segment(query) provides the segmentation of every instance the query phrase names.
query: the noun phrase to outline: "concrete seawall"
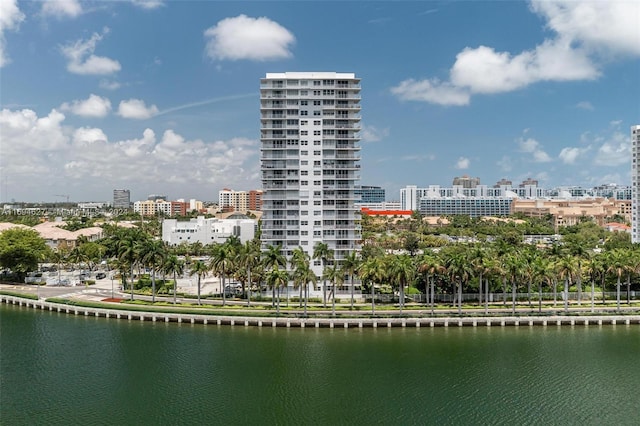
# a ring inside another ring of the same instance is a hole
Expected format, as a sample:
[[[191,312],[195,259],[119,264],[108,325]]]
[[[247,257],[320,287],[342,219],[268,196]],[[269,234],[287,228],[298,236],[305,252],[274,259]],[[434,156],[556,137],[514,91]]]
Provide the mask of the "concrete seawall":
[[[528,316],[479,317],[421,318],[287,318],[210,315],[132,311],[124,309],[108,309],[67,305],[0,294],[0,302],[25,307],[80,316],[88,316],[136,321],[169,322],[214,325],[301,328],[377,328],[410,327],[414,328],[427,327],[494,327],[517,326],[536,326],[619,325],[640,325],[640,315]]]

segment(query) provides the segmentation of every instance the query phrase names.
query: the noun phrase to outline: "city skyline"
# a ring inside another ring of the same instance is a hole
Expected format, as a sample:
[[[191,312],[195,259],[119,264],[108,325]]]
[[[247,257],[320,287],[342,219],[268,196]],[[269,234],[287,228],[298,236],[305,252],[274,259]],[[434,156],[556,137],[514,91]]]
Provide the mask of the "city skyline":
[[[113,188],[130,188],[132,201],[160,191],[174,198],[213,200],[221,188],[260,189],[260,159],[259,79],[269,72],[302,71],[354,72],[362,79],[361,184],[385,187],[388,199],[395,199],[405,185],[449,184],[454,176],[478,176],[488,185],[507,177],[515,184],[532,176],[543,186],[630,184],[630,126],[640,123],[640,34],[637,23],[640,1],[589,2],[532,1],[505,2],[264,2],[83,2],[79,1],[17,2],[10,0],[1,3],[0,46],[0,201],[60,201],[61,193],[72,201],[112,199]]]

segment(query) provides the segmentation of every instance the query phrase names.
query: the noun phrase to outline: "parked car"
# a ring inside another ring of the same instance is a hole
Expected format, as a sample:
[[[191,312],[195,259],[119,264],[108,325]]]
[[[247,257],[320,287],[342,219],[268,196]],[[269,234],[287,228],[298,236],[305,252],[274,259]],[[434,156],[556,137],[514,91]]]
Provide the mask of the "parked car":
[[[99,273],[96,273],[95,277],[97,280],[106,278],[106,273],[102,272],[97,272]]]

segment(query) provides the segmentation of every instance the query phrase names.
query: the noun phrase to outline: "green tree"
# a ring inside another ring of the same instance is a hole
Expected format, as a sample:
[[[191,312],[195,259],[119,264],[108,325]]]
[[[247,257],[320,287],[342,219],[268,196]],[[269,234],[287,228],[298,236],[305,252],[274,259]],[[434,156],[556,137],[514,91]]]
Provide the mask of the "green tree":
[[[191,266],[190,273],[191,276],[196,275],[197,277],[197,301],[198,305],[201,305],[201,279],[209,272],[209,268],[204,262],[200,260],[196,260]]]
[[[268,277],[269,272],[276,268],[281,269],[285,269],[287,262],[286,258],[283,254],[280,244],[275,246],[271,245],[267,247],[267,250],[262,252],[262,263],[266,271]],[[276,299],[276,289],[274,286],[270,286],[272,290],[272,307],[275,307]],[[267,280],[268,284],[269,282],[268,278]]]
[[[223,306],[226,306],[226,277],[231,274],[235,266],[235,259],[234,246],[226,242],[223,244],[219,244],[213,247],[209,268],[221,277],[222,286]]]
[[[392,281],[392,285],[397,285],[399,292],[399,304],[400,314],[402,314],[402,310],[404,306],[405,288],[408,284],[412,282],[415,276],[416,270],[415,266],[411,257],[403,254],[404,255],[398,255],[392,258],[389,265],[389,277]]]
[[[167,256],[167,251],[163,241],[156,239],[146,239],[141,243],[139,254],[141,261],[145,266],[148,266],[151,271],[152,291],[152,302],[155,303],[156,287],[156,271],[160,268]]]
[[[325,279],[332,283],[331,289],[332,307],[332,315],[335,316],[336,298],[336,286],[342,285],[344,281],[344,272],[335,262],[334,264],[325,269],[323,275],[323,279]]]
[[[367,283],[370,285],[372,309],[372,315],[375,315],[375,284],[381,284],[387,275],[386,270],[387,270],[385,258],[383,257],[372,257],[365,260],[360,266],[359,271],[359,275],[363,283]]]
[[[44,239],[35,230],[15,227],[0,232],[0,266],[9,269],[18,275],[18,278],[22,283],[27,273],[38,270],[38,262],[45,259],[49,252]]]
[[[341,269],[345,274],[349,276],[350,280],[349,279],[351,290],[351,310],[355,309],[354,308],[354,289],[355,285],[354,280],[354,276],[358,269],[360,261],[357,252],[353,251],[346,255],[342,263]]]
[[[273,288],[277,288],[277,303],[276,301],[277,314],[281,313],[280,312],[280,303],[279,299],[280,289],[282,286],[287,285],[289,278],[287,271],[279,269],[277,262],[271,270],[267,274],[267,283]]]
[[[174,279],[173,288],[173,303],[176,304],[177,284],[177,275],[182,275],[184,272],[184,261],[178,258],[178,256],[174,254],[171,254],[166,257],[162,266],[162,270],[167,274],[173,275],[173,281]]]
[[[313,258],[321,260],[323,271],[325,270],[329,262],[332,262],[334,257],[334,251],[328,247],[326,243],[319,242],[314,246],[313,253]],[[326,301],[327,296],[326,291],[326,279],[323,278],[323,305],[326,309]]]

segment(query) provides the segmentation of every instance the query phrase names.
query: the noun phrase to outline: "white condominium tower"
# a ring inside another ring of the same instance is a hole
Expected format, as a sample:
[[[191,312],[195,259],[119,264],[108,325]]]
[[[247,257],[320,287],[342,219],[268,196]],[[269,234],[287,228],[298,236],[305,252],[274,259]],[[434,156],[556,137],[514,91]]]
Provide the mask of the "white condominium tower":
[[[326,243],[334,252],[334,258],[339,262],[352,252],[359,250],[361,237],[360,214],[355,205],[355,187],[359,180],[360,80],[352,73],[320,72],[287,72],[283,73],[267,73],[260,83],[261,123],[261,167],[263,191],[262,241],[263,249],[272,245],[280,245],[287,256],[297,247],[302,247],[313,259],[313,249],[317,242]],[[322,276],[321,261],[311,261],[316,276]]]
[[[632,243],[640,243],[640,125],[631,126],[631,149],[632,167],[631,171],[632,189]]]

